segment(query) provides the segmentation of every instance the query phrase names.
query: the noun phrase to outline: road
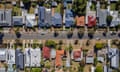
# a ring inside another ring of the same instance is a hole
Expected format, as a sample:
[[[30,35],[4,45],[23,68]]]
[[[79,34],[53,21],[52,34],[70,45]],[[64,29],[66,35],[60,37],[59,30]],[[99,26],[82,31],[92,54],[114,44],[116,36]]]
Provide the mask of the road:
[[[34,33],[25,33],[21,34],[21,39],[41,39],[45,40],[48,39],[68,39],[67,36],[67,32],[63,31],[62,32],[61,31],[57,37],[54,37],[54,34],[52,32],[48,32],[44,34],[38,33],[32,32]],[[107,33],[107,35],[105,38],[102,34],[102,33],[97,32],[96,34],[95,32],[93,39],[99,38],[102,39],[118,39],[118,37],[119,39],[118,34],[114,35],[110,35],[110,33]],[[16,35],[15,34],[5,33],[4,34],[3,40],[4,39],[16,39]],[[76,31],[74,31],[73,34],[72,38],[69,39],[79,39]],[[86,33],[84,33],[84,35],[82,39],[89,39],[88,34]]]

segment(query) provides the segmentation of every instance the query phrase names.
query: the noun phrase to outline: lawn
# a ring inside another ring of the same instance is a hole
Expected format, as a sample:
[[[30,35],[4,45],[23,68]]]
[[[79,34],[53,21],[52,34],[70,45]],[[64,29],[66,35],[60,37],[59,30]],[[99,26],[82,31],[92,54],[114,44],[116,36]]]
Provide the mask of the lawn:
[[[21,15],[21,11],[19,7],[15,6],[13,7],[13,11],[12,15],[16,16],[20,16]]]
[[[92,11],[95,11],[96,7],[96,6],[93,2],[91,6],[92,7],[90,7]]]
[[[111,11],[112,10],[116,10],[116,3],[111,3],[110,6]]]
[[[57,8],[55,8],[55,11],[56,13],[60,13],[61,11],[61,4],[58,4]]]

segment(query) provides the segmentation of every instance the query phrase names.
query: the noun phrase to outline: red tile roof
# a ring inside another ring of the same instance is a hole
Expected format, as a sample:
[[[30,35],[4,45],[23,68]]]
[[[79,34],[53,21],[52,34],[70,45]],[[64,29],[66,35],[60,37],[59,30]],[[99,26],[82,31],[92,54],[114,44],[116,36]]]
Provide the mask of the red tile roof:
[[[62,61],[61,56],[64,55],[64,50],[58,50],[57,49],[56,54],[55,66],[61,66],[62,65]]]
[[[74,51],[73,55],[74,57],[74,59],[81,58],[82,47],[80,50]]]
[[[44,47],[43,50],[43,57],[47,59],[51,58],[50,57],[50,48],[46,47]]]
[[[96,17],[92,16],[88,16],[88,27],[92,27],[96,25]]]
[[[81,17],[77,16],[76,19],[76,25],[79,26],[85,26],[85,16],[79,16]]]

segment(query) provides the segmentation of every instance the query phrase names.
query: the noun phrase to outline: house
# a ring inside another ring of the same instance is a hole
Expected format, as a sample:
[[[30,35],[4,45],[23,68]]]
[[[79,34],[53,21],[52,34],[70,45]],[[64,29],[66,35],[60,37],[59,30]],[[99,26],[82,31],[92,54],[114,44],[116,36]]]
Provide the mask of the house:
[[[3,68],[0,68],[0,72],[6,72],[6,70],[3,66]]]
[[[110,60],[110,64],[111,68],[113,68],[118,69],[119,67],[119,50],[116,48],[109,48],[108,53],[108,57]]]
[[[107,49],[101,49],[103,50],[99,50],[97,53],[97,60],[100,62],[104,63],[106,54],[107,53]]]
[[[120,21],[119,22],[118,11],[110,11],[110,15],[113,17],[112,21],[110,25],[110,27],[114,27],[119,25]]]
[[[23,16],[13,16],[13,25],[16,26],[22,26],[23,24]]]
[[[15,64],[15,50],[13,49],[8,49],[8,56],[7,54],[8,58],[7,57],[8,64]]]
[[[64,54],[64,50],[56,50],[56,54],[55,65],[57,67],[62,66],[62,58],[61,58]]]
[[[30,48],[26,48],[25,51],[25,66],[28,67],[40,67],[41,56],[41,52],[40,48],[36,48],[34,49]]]
[[[0,61],[7,61],[7,50],[4,48],[0,48]]]
[[[108,13],[107,9],[100,9],[100,4],[98,0],[96,7],[97,5],[97,14],[96,12],[97,20],[97,26],[100,27],[106,27],[107,25],[106,20]]]
[[[67,7],[67,3],[65,2],[63,2],[63,8],[66,9]]]
[[[89,64],[93,64],[94,62],[94,51],[93,50],[89,50],[87,53],[86,59],[86,63]]]
[[[56,56],[56,50],[52,48],[50,53],[50,57],[54,59]]]
[[[26,27],[33,27],[37,25],[36,18],[35,20],[35,15],[33,14],[26,14]]]
[[[65,11],[65,27],[69,27],[73,26],[74,23],[73,14],[72,10],[68,9],[66,10]]]
[[[74,59],[74,61],[81,61],[83,59],[83,55],[82,48],[80,48],[80,49],[72,51],[71,56],[72,59]]]
[[[52,23],[54,27],[62,27],[62,17],[60,13],[55,13],[53,17],[52,18]]]
[[[8,67],[7,72],[15,72],[13,68],[13,65],[12,64],[8,64]]]
[[[10,9],[0,9],[0,26],[8,26],[6,27],[12,26],[12,10]]]
[[[51,6],[53,7],[57,7],[57,2],[53,1],[52,2]]]
[[[43,58],[48,59],[50,59],[50,53],[51,49],[47,47],[43,47]]]
[[[94,11],[87,11],[86,18],[86,23],[88,27],[92,27],[96,25],[96,12]]]
[[[24,55],[20,48],[17,48],[15,51],[15,60],[16,68],[21,69],[19,70],[24,70]]]
[[[85,26],[85,16],[79,16],[81,17],[77,16],[76,19],[76,26],[78,27]]]
[[[50,8],[46,8],[45,11],[45,25],[46,27],[50,27],[52,24],[52,20],[51,9]]]
[[[111,68],[108,68],[105,64],[103,67],[103,72],[113,72]]]
[[[40,6],[38,10],[38,23],[39,27],[44,27],[45,25],[45,7],[41,6]]]

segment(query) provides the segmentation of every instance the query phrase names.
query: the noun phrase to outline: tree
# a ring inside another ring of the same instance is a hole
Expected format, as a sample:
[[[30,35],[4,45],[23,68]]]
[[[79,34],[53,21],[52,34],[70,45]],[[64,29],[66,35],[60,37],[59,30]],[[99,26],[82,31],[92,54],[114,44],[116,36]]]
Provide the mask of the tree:
[[[72,45],[70,43],[68,48],[69,50],[70,55],[73,49]]]
[[[95,70],[95,72],[103,72],[103,70],[102,66],[97,66]]]
[[[108,15],[106,19],[107,24],[109,27],[111,23],[113,18],[111,15]]]
[[[103,48],[104,46],[104,44],[102,43],[96,43],[95,46],[96,50],[97,48],[98,50]]]
[[[31,1],[29,0],[21,0],[24,2],[22,3],[27,3]]]
[[[85,15],[86,11],[86,6],[87,0],[74,0],[72,8],[75,14],[79,16]]]
[[[57,44],[56,43],[55,41],[51,40],[47,40],[45,43],[46,46],[51,48],[55,48]]]
[[[88,36],[91,40],[94,36],[94,31],[89,31],[88,34]]]

